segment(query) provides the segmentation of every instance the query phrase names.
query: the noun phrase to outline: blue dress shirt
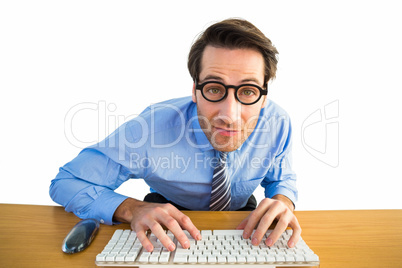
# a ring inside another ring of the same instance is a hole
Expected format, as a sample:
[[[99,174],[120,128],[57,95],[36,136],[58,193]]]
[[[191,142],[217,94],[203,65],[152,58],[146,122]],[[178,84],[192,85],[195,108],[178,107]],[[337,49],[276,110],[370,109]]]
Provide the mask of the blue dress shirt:
[[[196,104],[192,102],[191,96],[167,101],[152,105],[146,109],[136,118],[125,123],[103,141],[82,150],[76,158],[62,167],[50,187],[50,195],[53,200],[65,207],[66,211],[75,213],[79,218],[95,218],[106,224],[113,224],[113,215],[116,209],[127,197],[114,192],[122,183],[130,179],[143,179],[150,187],[152,192],[156,192],[175,203],[192,210],[209,210],[213,171],[219,154],[210,144],[199,124]],[[289,117],[286,112],[269,99],[267,105],[261,110],[259,119],[255,129],[241,147],[227,155],[227,172],[231,182],[231,211],[244,207],[258,185],[265,187],[265,196],[270,198],[277,194],[286,195],[294,204],[297,199],[296,177],[291,167],[291,126]]]

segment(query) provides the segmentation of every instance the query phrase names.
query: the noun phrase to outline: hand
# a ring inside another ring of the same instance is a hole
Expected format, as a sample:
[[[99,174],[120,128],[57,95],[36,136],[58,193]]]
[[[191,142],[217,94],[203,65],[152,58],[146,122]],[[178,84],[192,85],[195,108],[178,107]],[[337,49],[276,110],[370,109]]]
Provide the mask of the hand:
[[[278,195],[274,197],[275,199],[266,198],[262,200],[256,209],[245,219],[240,223],[237,229],[244,229],[243,236],[246,239],[250,238],[254,228],[258,225],[252,237],[252,245],[258,245],[266,232],[276,218],[278,221],[274,229],[264,242],[268,246],[272,246],[286,229],[289,225],[293,229],[293,233],[288,242],[288,246],[291,248],[295,246],[300,237],[301,229],[297,219],[293,213],[293,204],[290,200],[283,196]],[[286,198],[292,206],[290,207],[286,205]]]
[[[164,247],[171,251],[175,250],[175,246],[172,240],[166,234],[162,226],[164,226],[173,233],[183,248],[190,248],[190,243],[183,229],[187,230],[191,235],[191,236],[197,240],[201,240],[201,235],[198,229],[193,224],[189,217],[184,214],[171,204],[164,204],[144,202],[129,198],[124,201],[117,209],[114,216],[116,220],[130,223],[131,227],[136,233],[137,237],[145,249],[149,252],[153,251],[153,245],[145,233],[150,229],[160,241]]]

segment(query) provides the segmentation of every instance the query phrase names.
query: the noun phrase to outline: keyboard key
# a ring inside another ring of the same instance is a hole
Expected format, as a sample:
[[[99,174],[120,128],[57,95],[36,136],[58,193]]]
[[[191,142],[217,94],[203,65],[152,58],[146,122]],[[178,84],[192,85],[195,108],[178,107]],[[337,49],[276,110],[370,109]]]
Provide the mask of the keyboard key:
[[[224,256],[218,256],[217,262],[220,263],[226,263],[227,262],[227,258]]]
[[[256,262],[259,263],[264,263],[266,259],[265,260],[265,256],[261,255],[258,255],[256,258]]]
[[[112,249],[105,249],[100,253],[106,255],[110,253]]]
[[[112,241],[118,241],[120,237],[123,232],[123,230],[119,229],[115,231],[111,239],[109,240]]]
[[[231,255],[227,256],[227,262],[230,263],[236,263],[237,261],[236,257],[234,255]]]
[[[159,262],[162,263],[167,263],[169,261],[170,253],[171,252],[162,252],[160,255]]]
[[[305,255],[305,260],[308,262],[315,262],[319,260],[318,256],[314,254],[309,254]]]
[[[144,252],[140,255],[139,262],[147,262],[149,261],[149,257],[151,253],[149,252]]]
[[[246,256],[242,255],[238,255],[240,256],[237,256],[237,262],[240,263],[246,263]]]
[[[150,254],[149,261],[151,263],[158,263],[159,261],[159,254],[152,254],[151,256]]]
[[[289,255],[285,255],[285,261],[288,262],[294,262],[295,261],[295,257],[291,254]]]
[[[212,230],[201,230],[201,235],[212,235]]]
[[[266,256],[266,261],[269,262],[276,262],[276,260],[275,255],[271,254],[270,254]]]
[[[111,262],[115,261],[115,258],[117,254],[115,253],[111,253],[109,254],[105,257],[105,261],[110,261]]]
[[[240,235],[240,237],[243,233],[243,230],[213,230],[213,234],[216,235]]]
[[[113,248],[110,252],[111,253],[116,253],[116,254],[120,252],[120,248],[116,247],[117,248]]]
[[[294,257],[295,255],[295,261],[297,262],[301,262],[305,261],[305,260],[304,256],[299,254],[295,254]]]
[[[100,253],[102,254],[98,254],[96,257],[96,261],[106,261],[106,254]]]
[[[116,255],[115,260],[115,261],[120,262],[124,262],[125,260],[125,258],[126,254],[120,253]]]
[[[213,255],[209,255],[208,257],[207,255],[207,262],[210,263],[216,263],[217,261],[217,257]]]
[[[126,255],[125,258],[125,262],[134,262],[136,257],[137,257],[137,254],[130,253]]]
[[[191,263],[197,263],[198,260],[196,259],[198,259],[196,255],[190,255],[188,258],[188,262]]]
[[[285,255],[278,254],[276,257],[276,261],[279,262],[285,262],[286,260]]]
[[[250,255],[249,255],[247,256],[246,257],[246,262],[249,263],[255,263],[256,262],[256,258],[254,256]]]
[[[206,263],[207,261],[207,257],[205,255],[201,255],[199,256],[198,257],[198,263]]]
[[[176,254],[182,254],[187,255],[191,254],[192,251],[189,249],[185,249],[181,247],[178,246],[176,250]]]
[[[176,263],[183,263],[187,262],[188,256],[187,254],[175,254],[175,256],[173,262]]]

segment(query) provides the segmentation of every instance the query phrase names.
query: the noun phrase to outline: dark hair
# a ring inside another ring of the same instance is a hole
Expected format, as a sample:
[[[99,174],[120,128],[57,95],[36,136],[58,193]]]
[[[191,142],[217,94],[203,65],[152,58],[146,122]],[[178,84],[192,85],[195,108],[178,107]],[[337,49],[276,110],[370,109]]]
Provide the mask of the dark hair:
[[[245,20],[239,19],[227,19],[212,25],[205,30],[192,45],[188,58],[188,67],[190,74],[195,82],[198,78],[201,68],[201,62],[204,50],[207,45],[232,49],[242,49],[244,48],[255,49],[261,53],[264,59],[265,66],[264,85],[271,79],[275,78],[278,60],[276,56],[278,53],[277,49],[273,46],[271,41],[256,27],[251,23]]]

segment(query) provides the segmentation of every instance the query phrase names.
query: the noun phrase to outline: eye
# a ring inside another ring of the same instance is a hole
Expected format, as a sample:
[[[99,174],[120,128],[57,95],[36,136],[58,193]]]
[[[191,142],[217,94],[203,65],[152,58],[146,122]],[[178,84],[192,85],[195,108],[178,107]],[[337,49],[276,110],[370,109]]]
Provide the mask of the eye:
[[[209,88],[208,91],[208,93],[214,94],[218,94],[221,93],[221,89],[219,88]]]
[[[251,96],[255,94],[256,93],[252,90],[245,90],[241,93],[246,96]]]
[[[216,84],[212,83],[204,87],[204,92],[210,95],[220,95],[225,94],[225,88],[219,84]]]
[[[246,97],[251,97],[259,94],[258,93],[258,92],[256,88],[250,87],[244,87],[246,88],[242,88],[239,90],[239,94]]]

